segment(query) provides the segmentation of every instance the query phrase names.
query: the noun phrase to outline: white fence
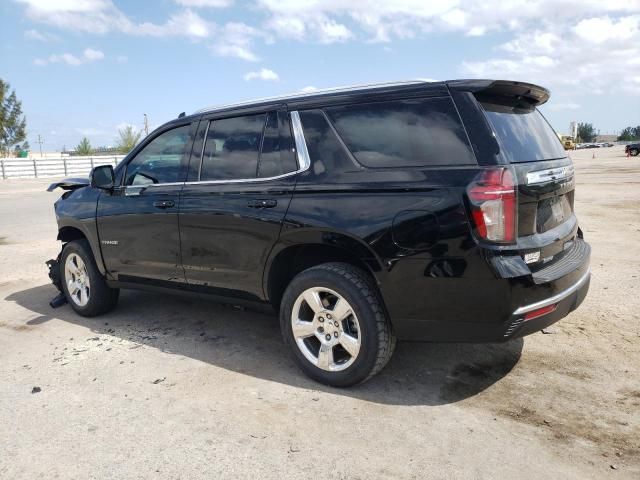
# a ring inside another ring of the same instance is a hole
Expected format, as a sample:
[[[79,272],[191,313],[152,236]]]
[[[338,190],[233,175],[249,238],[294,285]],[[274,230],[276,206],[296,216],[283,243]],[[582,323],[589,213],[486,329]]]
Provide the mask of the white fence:
[[[1,174],[3,179],[14,178],[33,178],[63,176],[88,176],[91,170],[94,166],[110,164],[115,166],[125,155],[116,155],[114,156],[74,156],[55,158],[0,158],[0,164]]]

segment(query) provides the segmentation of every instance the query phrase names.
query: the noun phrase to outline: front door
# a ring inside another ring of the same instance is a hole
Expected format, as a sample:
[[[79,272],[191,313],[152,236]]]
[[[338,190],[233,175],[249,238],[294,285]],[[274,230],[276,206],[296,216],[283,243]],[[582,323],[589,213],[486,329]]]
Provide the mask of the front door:
[[[128,162],[120,185],[112,193],[103,192],[99,198],[97,216],[98,230],[104,262],[108,272],[118,280],[132,282],[184,282],[184,274],[181,266],[178,221],[179,195],[185,180],[188,157],[192,143],[192,132],[197,126],[186,123],[161,132],[145,142],[144,146]]]
[[[262,275],[267,256],[278,238],[283,220],[290,202],[296,179],[297,163],[293,152],[287,112],[265,112],[229,118],[210,118],[201,120],[198,138],[204,141],[204,147],[198,140],[194,146],[190,167],[191,181],[187,182],[181,194],[179,218],[183,261],[187,283],[204,288],[211,293],[240,296],[251,299],[262,298]]]

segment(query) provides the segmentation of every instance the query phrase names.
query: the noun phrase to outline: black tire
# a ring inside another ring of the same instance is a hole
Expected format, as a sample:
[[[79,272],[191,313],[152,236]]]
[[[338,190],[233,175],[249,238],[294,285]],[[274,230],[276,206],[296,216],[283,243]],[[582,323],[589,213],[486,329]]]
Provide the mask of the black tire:
[[[79,314],[86,317],[91,317],[103,314],[111,310],[116,306],[119,295],[119,289],[110,288],[106,283],[104,278],[98,269],[89,244],[86,239],[72,241],[66,244],[63,249],[60,261],[60,267],[62,286],[66,299],[73,309]],[[88,297],[88,302],[84,305],[79,305],[72,297],[69,291],[69,278],[68,280],[65,266],[68,258],[72,254],[79,256],[84,263],[89,280],[90,290]]]
[[[630,155],[633,156],[637,156],[640,152],[640,150],[636,149],[631,149],[630,151]]]
[[[364,382],[382,370],[391,357],[396,343],[380,294],[373,280],[360,269],[348,264],[335,262],[318,265],[301,272],[290,282],[283,296],[280,311],[280,322],[284,341],[289,347],[295,362],[304,373],[318,382],[335,387],[347,387]],[[317,287],[331,289],[344,298],[349,304],[357,317],[360,330],[358,334],[361,342],[360,349],[349,368],[339,371],[327,371],[311,363],[305,356],[297,345],[293,332],[291,319],[296,299],[308,289]]]

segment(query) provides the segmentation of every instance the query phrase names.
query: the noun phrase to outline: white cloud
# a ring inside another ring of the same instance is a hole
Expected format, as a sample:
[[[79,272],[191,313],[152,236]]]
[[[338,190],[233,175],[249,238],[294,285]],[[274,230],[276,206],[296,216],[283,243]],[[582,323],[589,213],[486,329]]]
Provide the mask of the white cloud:
[[[42,0],[15,0],[26,6],[26,15],[32,20],[69,30],[103,34],[112,30],[129,31],[133,30],[134,24],[109,0],[64,0],[60,1]]]
[[[324,20],[317,23],[317,29],[322,43],[332,43],[345,41],[353,37],[352,32],[344,25],[331,20]]]
[[[196,8],[201,7],[205,7],[222,8],[230,6],[235,2],[232,0],[175,0],[178,5],[189,7],[194,7]]]
[[[116,57],[116,62],[122,64],[124,64],[128,62],[128,57],[123,55],[120,55]]]
[[[484,26],[474,26],[467,31],[465,35],[473,37],[476,36],[482,36],[486,34],[487,28]]]
[[[45,0],[15,0],[26,5],[26,16],[35,21],[76,32],[84,32],[98,34],[105,34],[112,31],[119,31],[131,35],[166,36],[186,36],[194,39],[205,38],[211,35],[216,25],[203,19],[196,13],[187,9],[173,15],[164,23],[160,24],[149,22],[135,23],[113,4],[113,0],[63,0],[59,1]]]
[[[54,41],[58,39],[58,37],[52,34],[38,31],[39,30],[32,29],[24,31],[24,36],[26,39],[44,42]]]
[[[546,104],[545,108],[553,111],[576,110],[582,106],[574,102],[554,103],[552,99],[547,106]]]
[[[566,92],[587,92],[593,94],[620,92],[640,95],[640,85],[632,80],[634,76],[640,75],[640,64],[634,64],[629,60],[640,57],[640,15],[621,16],[614,20],[607,16],[595,17],[560,20],[553,23],[549,22],[528,31],[524,29],[516,33],[513,39],[496,48],[502,55],[479,61],[464,62],[462,68],[465,75],[488,78],[507,78],[539,83]]]
[[[252,45],[255,39],[264,36],[259,30],[243,23],[230,22],[217,30],[215,37],[215,41],[211,46],[211,51],[216,55],[226,57],[233,57],[248,61],[255,61],[259,60],[258,56],[252,51]]]
[[[573,29],[576,35],[581,39],[589,43],[596,44],[601,44],[608,41],[627,40],[637,35],[639,30],[640,16],[635,16],[623,17],[617,21],[613,20],[607,16],[600,18],[596,17],[583,20],[578,23]]]
[[[243,76],[245,81],[250,81],[256,79],[267,81],[279,81],[279,75],[271,69],[263,68],[258,71],[249,72]]]
[[[34,59],[33,63],[38,66],[45,66],[49,64],[54,64],[59,63],[66,64],[70,66],[76,66],[97,61],[104,59],[104,54],[102,51],[89,48],[86,48],[80,57],[70,53],[54,54],[49,55],[47,58],[40,58]]]
[[[306,86],[301,89],[300,92],[305,93],[312,93],[318,90],[319,89],[314,86]]]
[[[347,38],[364,37],[374,41],[390,41],[394,38],[410,38],[422,33],[437,31],[461,31],[470,36],[479,36],[498,30],[517,32],[529,26],[573,22],[588,15],[593,16],[637,12],[640,8],[637,0],[511,0],[507,2],[500,0],[486,0],[482,2],[467,0],[441,0],[434,2],[419,0],[353,0],[349,1],[339,0],[307,1],[295,0],[257,0],[268,16],[267,26],[279,36],[325,42],[331,41],[331,35],[327,36],[321,25],[331,22],[340,25],[351,34]]]
[[[187,36],[196,39],[200,39],[209,37],[215,27],[215,25],[205,20],[198,14],[190,10],[186,10],[172,16],[163,24],[156,24],[149,22],[145,22],[136,26],[130,33],[141,35],[145,35],[162,37],[167,36]]]
[[[15,0],[25,7],[26,16],[33,21],[73,31],[100,34],[116,31],[131,35],[186,37],[195,41],[204,40],[214,55],[257,62],[256,44],[270,44],[273,38],[286,38],[298,41],[328,44],[352,41],[383,42],[419,37],[427,38],[434,33],[457,33],[470,37],[500,38],[503,44],[461,64],[461,74],[483,77],[508,77],[541,83],[548,86],[597,92],[608,91],[639,93],[640,65],[632,61],[640,56],[640,0],[485,0],[481,2],[466,0],[441,0],[434,2],[419,0],[257,0],[258,8],[245,7],[246,18],[251,18],[253,23],[218,23],[205,16],[213,11],[204,7],[219,8],[231,5],[233,0],[174,0],[181,9],[163,22],[136,22],[123,13],[111,0]],[[83,57],[61,56],[52,60],[73,65],[84,61]],[[42,33],[34,30],[26,37],[36,39]],[[52,63],[51,59],[37,59],[36,64]]]
[[[101,60],[104,58],[104,54],[102,51],[96,50],[90,48],[86,48],[83,53],[84,58],[87,62],[98,61],[96,60]]]

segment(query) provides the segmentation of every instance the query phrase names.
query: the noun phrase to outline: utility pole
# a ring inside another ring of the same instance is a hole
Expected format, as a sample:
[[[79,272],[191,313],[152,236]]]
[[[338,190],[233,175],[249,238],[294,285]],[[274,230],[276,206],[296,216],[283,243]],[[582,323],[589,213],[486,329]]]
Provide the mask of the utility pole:
[[[41,159],[43,156],[42,149],[42,145],[44,142],[44,140],[42,140],[40,134],[38,134],[38,139],[36,143],[40,144],[39,145],[39,148],[41,156]]]
[[[146,113],[142,115],[144,115],[144,126],[145,136],[148,136],[148,118]]]

